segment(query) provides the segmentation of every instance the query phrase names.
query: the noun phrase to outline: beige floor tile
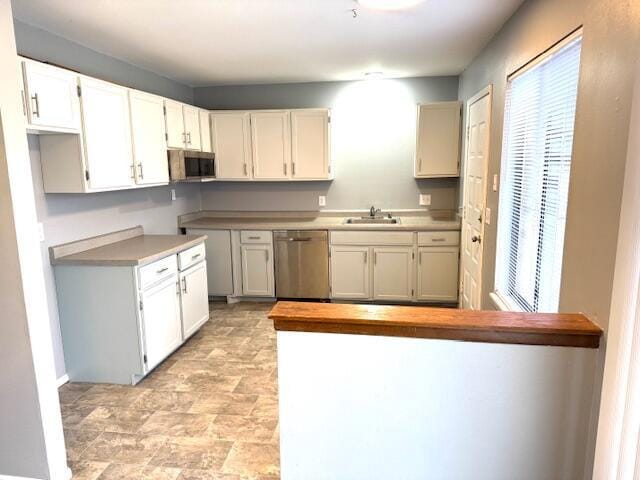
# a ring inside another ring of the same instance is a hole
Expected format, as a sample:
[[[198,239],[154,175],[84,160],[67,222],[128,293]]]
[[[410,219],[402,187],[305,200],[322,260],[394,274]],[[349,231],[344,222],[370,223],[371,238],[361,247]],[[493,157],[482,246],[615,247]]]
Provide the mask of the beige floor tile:
[[[224,414],[247,415],[253,410],[258,399],[258,395],[248,395],[228,393],[216,393],[212,394],[201,394],[191,407],[190,412],[195,413]]]
[[[198,396],[194,394],[186,392],[176,392],[168,391],[150,390],[137,399],[131,406],[134,409],[154,411],[188,412],[195,401],[197,400]]]
[[[183,469],[177,480],[249,480],[248,478],[233,474],[225,474],[211,470],[203,470],[187,469]]]
[[[266,442],[271,441],[274,432],[278,422],[277,419],[263,417],[236,415],[217,415],[215,419],[210,425],[209,436],[223,440],[257,442],[263,441]]]
[[[108,406],[127,407],[145,392],[144,388],[130,386],[114,385],[108,385],[97,385],[93,386],[80,396],[73,405],[83,405]]]
[[[66,428],[70,428],[75,427],[91,413],[98,407],[90,405],[84,406],[80,406],[65,404],[61,404],[61,412],[62,416],[63,424]]]
[[[99,461],[106,461],[114,463],[143,463],[153,456],[166,441],[166,437],[157,435],[151,436],[135,434],[104,432],[84,451],[82,455],[83,459]]]
[[[212,372],[197,372],[190,375],[177,387],[177,391],[202,393],[219,392],[232,392],[238,384],[241,378],[240,376],[227,376]]]
[[[256,403],[254,408],[251,413],[254,416],[262,417],[266,417],[276,419],[278,418],[278,398],[273,395],[260,395]]]
[[[100,436],[101,432],[92,430],[81,429],[77,429],[65,429],[64,433],[66,450],[68,459],[74,461],[79,460],[88,447]]]
[[[76,400],[96,384],[86,383],[66,383],[60,387],[58,391],[59,395],[59,400],[62,405],[69,405],[75,403]]]
[[[120,407],[97,407],[83,420],[78,424],[78,428],[82,429],[126,433],[136,433],[147,420],[151,416],[152,412]]]
[[[209,429],[215,415],[197,413],[186,413],[158,411],[153,413],[143,426],[140,429],[140,433],[147,435],[163,435],[175,437],[180,436],[203,436]]]
[[[234,390],[234,393],[268,395],[277,395],[277,385],[274,379],[270,376],[244,376],[239,382]]]
[[[68,465],[72,472],[72,480],[97,480],[104,470],[108,467],[109,463],[105,462],[81,461],[69,461]]]
[[[160,448],[150,460],[149,465],[166,467],[205,470],[211,469],[220,470],[231,448],[232,442],[215,440],[211,438],[197,437],[172,437]]]
[[[110,464],[97,479],[102,480],[122,480],[126,479],[135,480],[176,480],[179,476],[182,470],[175,468],[170,468],[150,466],[143,464]]]
[[[279,454],[277,446],[270,444],[258,443],[236,442],[229,453],[222,469],[223,473],[230,473],[248,476],[257,475],[279,475]]]

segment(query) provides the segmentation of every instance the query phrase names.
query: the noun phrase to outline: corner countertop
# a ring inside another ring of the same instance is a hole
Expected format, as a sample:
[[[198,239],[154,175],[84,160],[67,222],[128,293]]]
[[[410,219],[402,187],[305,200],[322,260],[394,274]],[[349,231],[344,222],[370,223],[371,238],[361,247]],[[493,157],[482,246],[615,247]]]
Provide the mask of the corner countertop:
[[[400,224],[344,224],[345,218],[356,217],[365,215],[365,211],[341,212],[237,212],[201,211],[180,216],[178,222],[179,228],[194,229],[231,230],[334,230],[357,231],[455,231],[460,230],[460,219],[452,211],[436,212],[418,211],[388,212],[400,219]]]
[[[145,235],[141,227],[134,228],[56,246],[50,248],[50,257],[52,265],[82,265],[105,266],[141,266],[170,255],[175,254],[201,243],[206,239],[207,235]]]
[[[277,302],[268,317],[273,320],[275,329],[281,331],[333,333],[441,339],[477,342],[593,348],[599,348],[602,329],[583,314],[522,313],[516,312],[462,310],[463,309],[407,306],[365,305],[297,302]]]

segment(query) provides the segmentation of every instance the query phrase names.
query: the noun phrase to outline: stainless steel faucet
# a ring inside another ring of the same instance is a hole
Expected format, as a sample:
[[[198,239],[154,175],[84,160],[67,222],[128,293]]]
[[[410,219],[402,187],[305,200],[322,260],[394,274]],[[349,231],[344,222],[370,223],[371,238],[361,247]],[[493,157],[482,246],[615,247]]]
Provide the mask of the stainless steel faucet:
[[[371,218],[375,218],[382,213],[381,209],[376,209],[375,206],[372,205],[370,209],[370,216]]]

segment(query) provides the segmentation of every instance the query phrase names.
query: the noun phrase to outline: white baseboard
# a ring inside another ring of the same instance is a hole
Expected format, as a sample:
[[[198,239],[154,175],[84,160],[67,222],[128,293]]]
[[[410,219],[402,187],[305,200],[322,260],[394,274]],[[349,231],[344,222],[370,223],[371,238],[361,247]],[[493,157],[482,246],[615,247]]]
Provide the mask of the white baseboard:
[[[59,388],[63,385],[69,382],[69,376],[66,374],[57,379],[56,383],[58,388]],[[1,476],[0,479],[1,480],[2,480]]]

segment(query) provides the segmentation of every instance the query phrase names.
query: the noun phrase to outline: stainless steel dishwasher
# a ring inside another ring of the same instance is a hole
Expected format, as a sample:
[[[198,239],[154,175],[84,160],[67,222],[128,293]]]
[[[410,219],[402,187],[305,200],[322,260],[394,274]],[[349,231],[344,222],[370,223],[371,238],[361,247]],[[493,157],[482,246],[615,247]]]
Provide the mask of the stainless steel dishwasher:
[[[328,231],[293,231],[274,231],[276,292],[276,297],[282,298],[325,299],[329,298],[329,270],[328,247]]]

